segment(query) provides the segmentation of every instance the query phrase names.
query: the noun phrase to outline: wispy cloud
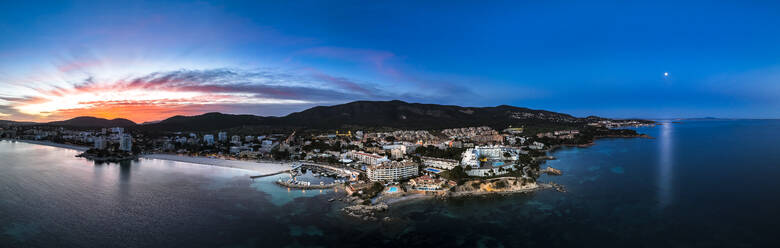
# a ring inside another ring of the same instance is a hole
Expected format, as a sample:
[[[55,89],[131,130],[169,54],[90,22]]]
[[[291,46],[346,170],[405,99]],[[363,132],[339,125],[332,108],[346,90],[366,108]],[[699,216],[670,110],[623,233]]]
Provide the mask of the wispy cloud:
[[[33,88],[37,94],[18,96],[0,96],[0,100],[5,101],[3,112],[5,117],[46,119],[70,117],[81,115],[93,115],[103,117],[127,117],[139,121],[146,121],[172,114],[188,114],[222,110],[231,105],[249,105],[266,106],[289,105],[297,106],[336,102],[369,97],[367,87],[342,78],[320,73],[315,76],[305,73],[286,72],[270,69],[241,70],[237,69],[214,69],[212,70],[183,70],[153,73],[146,75],[115,80],[103,80],[90,77],[67,87],[57,85],[45,87]],[[262,111],[272,113],[276,111]]]
[[[109,118],[123,117],[138,121],[148,121],[168,117],[175,114],[194,114],[215,111],[250,111],[254,114],[283,114],[317,105],[343,103],[348,101],[369,99],[382,100],[404,98],[419,98],[403,92],[392,92],[379,90],[373,84],[354,81],[344,77],[335,76],[310,68],[297,71],[285,71],[273,69],[238,69],[223,68],[208,70],[181,70],[161,72],[115,80],[98,79],[90,77],[66,87],[59,85],[33,88],[37,94],[17,96],[1,96],[4,117],[28,120],[52,120],[87,115]]]

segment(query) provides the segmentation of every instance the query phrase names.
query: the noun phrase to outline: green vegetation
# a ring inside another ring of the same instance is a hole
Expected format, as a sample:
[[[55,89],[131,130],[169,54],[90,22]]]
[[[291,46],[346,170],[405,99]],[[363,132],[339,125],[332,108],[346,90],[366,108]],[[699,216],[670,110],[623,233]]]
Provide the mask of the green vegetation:
[[[275,147],[271,152],[272,158],[278,160],[289,160],[291,154],[288,150],[280,151],[278,147]]]
[[[451,147],[443,150],[438,148],[434,146],[420,146],[414,152],[420,156],[421,156],[450,159],[456,160],[460,160],[462,153],[467,149],[463,148],[457,148]]]
[[[547,155],[546,151],[540,150],[528,150],[528,154],[523,156],[528,156],[530,158],[536,157],[545,156]]]
[[[468,176],[462,166],[455,166],[453,169],[446,171],[441,172],[440,175],[441,176],[449,180],[451,180],[457,182],[459,186],[460,185],[466,180],[467,180],[469,176]]]
[[[364,200],[364,204],[367,200],[369,204],[370,203],[370,199],[375,197],[384,190],[384,185],[378,182],[374,182],[372,185],[364,189],[362,189],[362,193],[357,193],[352,194],[359,197],[359,198]]]
[[[519,154],[519,156],[518,163],[523,164],[530,164],[532,161],[532,157],[530,154],[529,156],[530,152],[529,154]]]

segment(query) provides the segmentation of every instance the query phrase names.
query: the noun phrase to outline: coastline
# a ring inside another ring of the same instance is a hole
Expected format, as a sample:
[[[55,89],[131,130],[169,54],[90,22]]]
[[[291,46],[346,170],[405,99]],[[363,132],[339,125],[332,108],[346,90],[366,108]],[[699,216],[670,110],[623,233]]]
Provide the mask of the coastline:
[[[252,161],[230,160],[202,157],[195,157],[183,155],[165,154],[145,154],[140,156],[140,158],[147,159],[156,159],[180,162],[197,164],[240,169],[248,170],[258,172],[262,174],[270,174],[285,171],[290,169],[292,164],[280,162],[276,163],[272,162],[256,162]]]
[[[595,145],[597,140],[602,139],[624,139],[622,138],[628,139],[633,138],[652,139],[656,138],[645,134],[641,134],[639,135],[607,135],[595,136],[593,140],[588,143],[582,144],[562,144],[550,145],[550,147],[544,150],[547,152],[553,152],[561,148],[568,147],[587,148]],[[548,155],[548,157],[552,157],[552,155]]]
[[[17,139],[0,139],[0,140],[5,141],[13,141],[31,144],[47,146],[74,150],[82,152],[86,151],[90,149],[90,147],[74,145],[56,143],[48,141],[27,140]]]
[[[282,172],[290,169],[290,163],[282,163],[245,161],[233,160],[229,160],[201,157],[194,157],[181,155],[163,154],[147,154],[143,155],[140,155],[139,158],[148,159],[155,159],[179,162],[213,166],[240,169],[258,172],[262,174],[268,174]],[[31,144],[61,148],[75,150],[81,152],[87,151],[91,148],[89,147],[56,143],[48,141],[25,140],[7,139],[1,139],[4,141],[14,141]]]

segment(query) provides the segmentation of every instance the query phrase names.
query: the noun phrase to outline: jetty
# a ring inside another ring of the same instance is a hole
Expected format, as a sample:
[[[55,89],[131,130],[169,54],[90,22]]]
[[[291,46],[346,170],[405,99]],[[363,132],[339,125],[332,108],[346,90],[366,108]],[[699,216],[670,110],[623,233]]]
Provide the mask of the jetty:
[[[248,176],[252,179],[260,178],[265,177],[272,176],[284,173],[289,173],[293,171],[291,170],[283,170],[285,171],[280,171],[272,173],[260,175]]]
[[[290,169],[283,170],[270,173],[252,176],[248,176],[252,179],[260,178],[265,177],[281,174],[286,173],[291,173],[302,166],[302,163],[294,163],[290,165]]]
[[[339,185],[341,184],[337,182],[336,182],[328,184],[311,184],[308,182],[302,182],[290,180],[286,181],[277,180],[279,181],[274,182],[279,185],[291,188],[306,189],[327,189],[335,187]]]

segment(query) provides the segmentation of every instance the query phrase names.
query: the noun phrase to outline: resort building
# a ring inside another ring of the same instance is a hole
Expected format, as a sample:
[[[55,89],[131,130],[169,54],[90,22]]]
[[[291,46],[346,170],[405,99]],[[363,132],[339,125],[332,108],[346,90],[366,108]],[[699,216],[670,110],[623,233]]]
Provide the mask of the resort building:
[[[227,141],[228,137],[226,132],[219,132],[218,135],[218,141],[223,142]]]
[[[395,161],[391,161],[389,162],[385,162],[379,165],[375,165],[367,167],[367,174],[368,178],[372,181],[395,181],[407,178],[416,177],[419,173],[418,169],[418,165],[414,163],[406,161],[399,162]]]
[[[528,147],[528,148],[538,150],[544,149],[544,145],[543,143],[534,141],[531,146],[530,144]]]
[[[376,154],[372,154],[355,151],[351,151],[346,155],[350,158],[357,161],[370,165],[377,165],[383,162],[389,161],[387,157],[385,156],[381,156]]]
[[[447,159],[428,157],[421,157],[422,162],[424,166],[450,170],[452,169],[459,164],[457,160]]]
[[[436,191],[441,190],[444,183],[444,181],[440,179],[435,179],[429,176],[426,175],[415,178],[409,180],[409,185],[411,185],[413,189],[423,191]]]
[[[474,168],[479,168],[482,163],[489,163],[495,166],[499,166],[503,164],[503,161],[515,161],[519,159],[519,154],[518,150],[510,147],[500,146],[476,146],[476,147],[467,149],[462,156],[461,164]]]
[[[509,171],[511,167],[509,166],[503,166],[501,167],[490,167],[476,168],[468,170],[466,170],[466,174],[470,176],[477,177],[481,177],[494,176],[501,175],[509,173]]]

